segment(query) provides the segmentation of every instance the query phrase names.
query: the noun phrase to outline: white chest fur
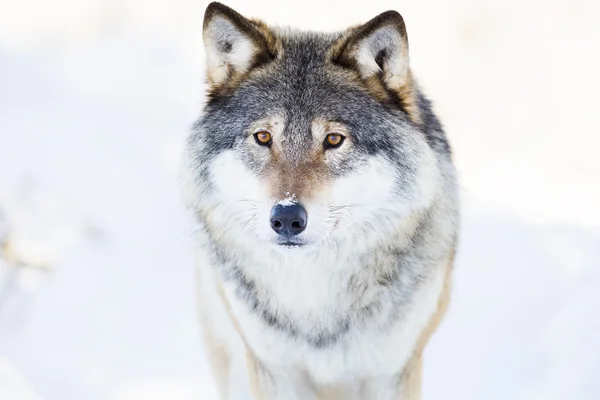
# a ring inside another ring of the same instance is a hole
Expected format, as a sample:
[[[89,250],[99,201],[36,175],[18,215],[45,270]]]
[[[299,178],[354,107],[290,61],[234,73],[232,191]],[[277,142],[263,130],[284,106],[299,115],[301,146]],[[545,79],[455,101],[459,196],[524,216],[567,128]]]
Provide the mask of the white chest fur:
[[[264,293],[258,293],[268,302],[257,307],[249,303],[247,298],[240,298],[239,287],[235,282],[227,282],[224,286],[227,299],[248,343],[260,361],[273,369],[293,370],[298,369],[308,374],[314,383],[327,385],[369,377],[388,376],[399,373],[411,355],[419,338],[437,307],[438,299],[442,290],[445,268],[437,268],[411,293],[404,304],[398,304],[398,291],[403,289],[401,279],[390,287],[374,284],[370,275],[356,262],[341,263],[337,260],[316,259],[302,265],[271,265],[249,276]],[[314,344],[317,339],[305,340],[312,332],[321,332],[322,343]],[[359,321],[354,314],[359,310],[367,310],[365,318]],[[266,322],[263,307],[269,310],[271,323]],[[355,283],[357,287],[349,287],[349,282]]]

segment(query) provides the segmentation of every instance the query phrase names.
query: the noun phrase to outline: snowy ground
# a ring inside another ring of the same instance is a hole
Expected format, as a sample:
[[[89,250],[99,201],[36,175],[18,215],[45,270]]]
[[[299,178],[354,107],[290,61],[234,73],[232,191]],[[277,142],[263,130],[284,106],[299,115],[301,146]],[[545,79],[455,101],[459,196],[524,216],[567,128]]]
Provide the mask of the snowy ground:
[[[192,224],[182,207],[175,178],[180,147],[202,104],[202,54],[200,30],[205,1],[0,0],[0,243],[7,232],[0,268],[0,399],[117,399],[214,399],[214,389],[202,357],[193,298]],[[307,28],[328,29],[362,21],[390,8],[398,9],[407,20],[414,68],[447,126],[461,174],[465,207],[462,240],[457,263],[453,299],[449,314],[426,352],[424,399],[520,399],[524,400],[595,399],[600,398],[600,316],[600,160],[600,133],[596,123],[600,32],[596,19],[600,6],[590,0],[461,1],[373,1],[351,4],[346,1],[254,2],[240,0],[227,2],[243,13]]]

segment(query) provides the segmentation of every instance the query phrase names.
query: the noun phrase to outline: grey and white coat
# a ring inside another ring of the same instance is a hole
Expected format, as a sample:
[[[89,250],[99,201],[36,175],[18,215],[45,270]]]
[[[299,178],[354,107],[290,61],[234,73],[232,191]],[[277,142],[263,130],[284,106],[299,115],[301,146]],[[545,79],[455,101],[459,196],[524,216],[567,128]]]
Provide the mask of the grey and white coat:
[[[446,308],[458,227],[457,185],[449,146],[441,126],[414,79],[409,66],[407,34],[401,15],[391,10],[364,24],[338,33],[316,33],[270,27],[261,21],[248,19],[220,3],[211,3],[206,10],[203,31],[207,63],[208,97],[204,112],[189,138],[182,165],[182,189],[200,227],[197,238],[200,312],[207,353],[223,399],[419,399],[421,354],[430,334],[434,331]]]

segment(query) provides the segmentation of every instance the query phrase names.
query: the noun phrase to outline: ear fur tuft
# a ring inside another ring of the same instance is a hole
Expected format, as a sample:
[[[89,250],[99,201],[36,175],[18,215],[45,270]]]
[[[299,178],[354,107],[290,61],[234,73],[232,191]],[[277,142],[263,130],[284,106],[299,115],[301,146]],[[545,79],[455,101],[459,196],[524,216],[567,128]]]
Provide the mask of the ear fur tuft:
[[[409,51],[406,29],[402,16],[395,11],[388,11],[379,15],[363,25],[348,30],[333,47],[331,58],[334,64],[356,71],[367,86],[378,98],[385,97],[391,91],[398,98],[413,122],[420,123],[420,118],[417,100],[417,92],[409,66]]]
[[[207,71],[207,78],[212,90],[225,86],[235,81],[251,70],[275,58],[276,54],[274,37],[265,25],[258,21],[249,20],[234,10],[218,2],[214,2],[209,4],[205,12],[203,27],[203,39],[205,48]]]

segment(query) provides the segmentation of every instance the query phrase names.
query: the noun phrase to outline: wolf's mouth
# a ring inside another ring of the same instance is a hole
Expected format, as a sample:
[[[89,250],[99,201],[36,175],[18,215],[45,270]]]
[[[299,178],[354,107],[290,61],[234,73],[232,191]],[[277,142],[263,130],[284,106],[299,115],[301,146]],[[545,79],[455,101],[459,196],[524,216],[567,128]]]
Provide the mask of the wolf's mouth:
[[[279,246],[285,247],[296,248],[304,246],[306,243],[299,241],[288,240],[280,240],[275,243]]]

